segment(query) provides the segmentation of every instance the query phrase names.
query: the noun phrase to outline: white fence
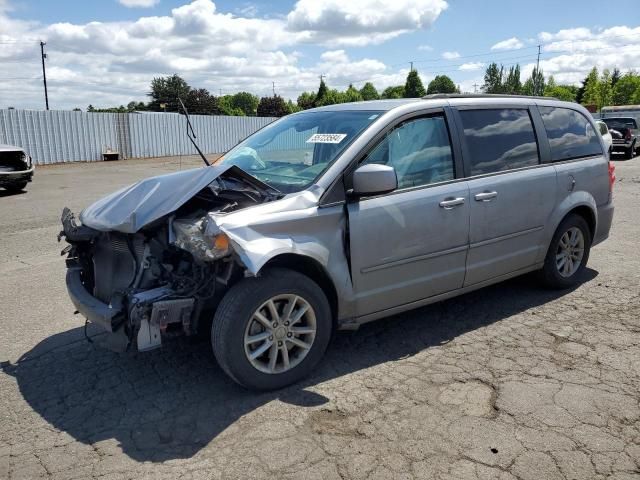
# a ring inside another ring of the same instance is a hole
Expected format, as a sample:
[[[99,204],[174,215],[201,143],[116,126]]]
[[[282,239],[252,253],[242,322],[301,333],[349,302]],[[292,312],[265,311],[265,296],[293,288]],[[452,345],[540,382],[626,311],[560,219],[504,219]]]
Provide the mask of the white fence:
[[[102,153],[107,148],[118,151],[122,158],[136,158],[195,154],[196,151],[186,136],[186,122],[184,117],[178,114],[148,113],[91,113],[67,111],[0,110],[0,143],[20,146],[28,152],[37,164],[48,164],[65,162],[102,160]],[[270,117],[241,117],[192,115],[191,119],[200,148],[206,153],[220,153],[225,152],[252,133],[275,120]]]

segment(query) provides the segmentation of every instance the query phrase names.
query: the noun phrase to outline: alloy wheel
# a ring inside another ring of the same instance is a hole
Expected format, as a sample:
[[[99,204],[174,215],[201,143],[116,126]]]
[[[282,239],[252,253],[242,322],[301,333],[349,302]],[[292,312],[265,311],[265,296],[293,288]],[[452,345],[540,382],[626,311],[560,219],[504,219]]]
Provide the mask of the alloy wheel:
[[[315,339],[317,326],[315,313],[308,301],[298,295],[290,294],[285,294],[272,297],[261,305],[252,315],[245,330],[244,341],[244,348],[246,357],[254,368],[264,373],[271,374],[283,373],[296,367],[307,355],[311,349]]]

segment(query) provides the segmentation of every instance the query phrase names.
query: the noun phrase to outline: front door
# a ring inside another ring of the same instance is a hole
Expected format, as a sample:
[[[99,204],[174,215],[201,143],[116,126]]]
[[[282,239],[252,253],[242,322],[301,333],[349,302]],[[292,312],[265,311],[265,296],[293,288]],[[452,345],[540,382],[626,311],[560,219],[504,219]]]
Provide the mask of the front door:
[[[348,206],[352,276],[355,290],[357,314],[363,315],[410,303],[438,294],[461,288],[464,280],[468,243],[470,207],[468,185],[464,180],[456,180],[454,162],[446,120],[443,113],[407,120],[390,131],[364,159],[362,163],[377,163],[394,166],[398,180],[398,189],[392,193],[353,201]]]

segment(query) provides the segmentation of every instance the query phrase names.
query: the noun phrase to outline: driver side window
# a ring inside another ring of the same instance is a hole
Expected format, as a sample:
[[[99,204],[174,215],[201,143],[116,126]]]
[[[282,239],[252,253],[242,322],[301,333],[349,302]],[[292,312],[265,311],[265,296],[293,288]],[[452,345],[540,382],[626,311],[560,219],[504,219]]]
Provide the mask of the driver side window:
[[[451,146],[445,120],[441,115],[410,120],[402,123],[389,132],[385,138],[365,157],[362,164],[383,164],[395,167],[398,182],[398,188],[406,188],[431,184],[454,179],[454,166]]]

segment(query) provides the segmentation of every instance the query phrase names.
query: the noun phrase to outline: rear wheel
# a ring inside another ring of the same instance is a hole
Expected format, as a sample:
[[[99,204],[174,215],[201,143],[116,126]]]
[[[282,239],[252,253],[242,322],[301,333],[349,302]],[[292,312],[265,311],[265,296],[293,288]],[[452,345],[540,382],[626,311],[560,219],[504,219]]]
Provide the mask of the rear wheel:
[[[625,150],[625,159],[631,159],[634,157],[635,153],[635,144]]]
[[[249,388],[264,390],[281,388],[295,382],[308,375],[322,358],[329,342],[332,326],[331,313],[327,299],[319,286],[309,278],[299,273],[284,269],[272,269],[259,277],[244,279],[229,290],[220,303],[213,321],[211,338],[214,354],[223,370],[238,383]]]
[[[564,219],[556,231],[550,245],[541,274],[543,282],[551,288],[567,288],[576,284],[587,263],[590,251],[591,241],[590,229],[582,216],[572,214]]]
[[[16,183],[9,185],[5,186],[6,189],[11,192],[18,192],[24,190],[27,184],[27,182],[18,182],[20,183]]]

